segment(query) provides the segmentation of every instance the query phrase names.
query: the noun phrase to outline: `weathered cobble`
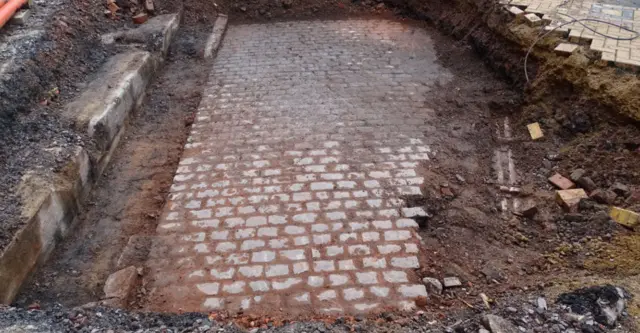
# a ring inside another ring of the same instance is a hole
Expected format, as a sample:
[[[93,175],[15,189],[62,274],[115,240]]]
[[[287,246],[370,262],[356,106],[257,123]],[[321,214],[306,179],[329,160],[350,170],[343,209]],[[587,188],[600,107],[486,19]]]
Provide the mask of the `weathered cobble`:
[[[415,273],[420,261],[418,226],[410,217],[426,215],[418,208],[406,209],[405,196],[422,195],[423,179],[417,170],[430,159],[429,136],[433,112],[425,103],[424,95],[436,82],[447,82],[451,76],[434,62],[436,57],[425,31],[391,21],[369,20],[306,22],[230,26],[224,44],[216,59],[158,229],[159,236],[151,250],[148,262],[152,309],[194,311],[219,309],[253,311],[285,308],[290,312],[367,312],[391,306],[399,309],[413,308],[415,297],[427,295]]]

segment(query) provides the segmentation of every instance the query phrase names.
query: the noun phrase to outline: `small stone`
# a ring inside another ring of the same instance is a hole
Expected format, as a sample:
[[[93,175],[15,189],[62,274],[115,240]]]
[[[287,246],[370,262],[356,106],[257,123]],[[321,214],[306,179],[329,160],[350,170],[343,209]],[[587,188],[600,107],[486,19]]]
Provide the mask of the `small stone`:
[[[282,3],[283,8],[288,9],[292,7],[293,5],[293,0],[283,0]]]
[[[492,333],[487,330],[483,328],[480,328],[478,331],[478,333]]]
[[[415,298],[415,302],[416,306],[421,307],[426,307],[428,303],[428,298],[425,296],[419,296]]]
[[[571,173],[569,178],[574,182],[578,182],[586,173],[587,172],[583,169],[576,169]]]
[[[538,208],[536,202],[532,200],[528,200],[523,203],[523,204],[519,209],[518,213],[523,217],[528,218],[533,218],[538,212]]]
[[[126,303],[136,285],[138,277],[138,273],[135,266],[130,266],[126,268],[116,272],[110,275],[105,283],[104,289],[105,297],[109,299],[110,298],[117,299],[124,304]]]
[[[595,204],[593,200],[589,198],[582,198],[578,204],[578,209],[581,211],[586,211],[591,210],[594,208],[594,204]]]
[[[607,190],[596,189],[595,191],[591,192],[590,197],[590,198],[599,203],[604,204],[612,204],[616,197],[616,195],[613,191]]]
[[[453,191],[448,187],[441,187],[440,190],[441,194],[445,197],[453,197],[454,195]]]
[[[462,286],[462,284],[459,278],[455,277],[445,277],[443,280],[443,284],[445,288],[453,288]]]
[[[429,277],[426,277],[422,279],[422,281],[427,289],[428,292],[437,294],[441,294],[443,289],[443,285],[442,284],[438,279]]]
[[[597,186],[593,180],[589,177],[582,177],[576,181],[576,184],[580,187],[584,189],[589,193],[597,189]]]
[[[622,197],[626,197],[630,194],[630,190],[629,187],[619,182],[615,182],[611,187],[610,190],[612,191],[617,195]]]
[[[465,178],[459,174],[456,174],[455,176],[458,181],[462,183],[466,182]]]
[[[489,314],[484,316],[482,320],[483,324],[490,332],[495,333],[515,333],[519,332],[518,328],[517,328],[507,320],[499,316]]]
[[[543,297],[538,297],[537,301],[537,305],[538,309],[543,310],[547,310],[547,303],[545,298]]]
[[[551,161],[560,161],[561,159],[560,155],[558,154],[548,154],[544,157],[548,160]]]

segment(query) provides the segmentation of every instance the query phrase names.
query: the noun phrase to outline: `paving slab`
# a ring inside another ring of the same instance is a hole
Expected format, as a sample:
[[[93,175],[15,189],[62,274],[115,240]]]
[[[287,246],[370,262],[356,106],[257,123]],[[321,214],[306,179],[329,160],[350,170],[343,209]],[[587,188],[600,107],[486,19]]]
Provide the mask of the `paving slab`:
[[[335,314],[380,311],[389,307],[401,310],[415,307],[415,298],[427,295],[426,289],[415,272],[425,254],[421,252],[416,220],[406,217],[423,215],[421,210],[403,211],[406,196],[422,196],[420,168],[429,163],[431,151],[428,144],[433,114],[424,97],[437,82],[447,83],[453,76],[436,63],[435,48],[425,31],[396,22],[380,20],[348,20],[344,21],[289,22],[230,26],[217,56],[178,169],[147,262],[146,288],[153,291],[147,304],[152,311],[191,311],[240,310],[249,313]]]
[[[557,29],[568,34],[569,42],[588,45],[590,49],[601,52],[601,59],[606,62],[612,62],[621,67],[640,68],[640,38],[635,38],[640,30],[640,1],[636,0],[513,0],[505,2],[509,6],[520,6],[527,13],[535,13],[540,15],[551,22],[544,28],[548,30]],[[601,22],[589,21],[569,23],[574,20],[589,19],[599,20]]]

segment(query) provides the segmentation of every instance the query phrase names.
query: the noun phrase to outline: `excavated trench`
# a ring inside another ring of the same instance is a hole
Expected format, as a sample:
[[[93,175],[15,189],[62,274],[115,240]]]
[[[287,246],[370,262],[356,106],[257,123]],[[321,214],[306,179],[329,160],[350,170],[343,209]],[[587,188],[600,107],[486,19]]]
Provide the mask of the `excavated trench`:
[[[616,109],[614,103],[592,94],[560,74],[544,60],[532,61],[529,74],[543,79],[528,87],[523,80],[523,47],[501,33],[499,24],[507,24],[510,17],[496,9],[487,2],[467,0],[448,3],[388,3],[389,12],[376,4],[348,5],[335,24],[381,20],[403,27],[397,35],[390,36],[389,50],[402,54],[389,63],[403,69],[425,86],[415,116],[429,149],[429,160],[420,162],[414,172],[423,179],[420,195],[403,196],[405,207],[423,208],[426,216],[417,216],[421,266],[410,274],[416,279],[457,277],[463,284],[440,293],[428,288],[428,299],[414,299],[420,313],[419,326],[436,319],[448,321],[448,329],[477,330],[478,322],[473,313],[484,306],[479,294],[489,295],[496,312],[518,318],[507,309],[508,305],[527,303],[532,295],[544,295],[551,299],[577,285],[606,283],[621,284],[633,293],[637,290],[638,236],[609,219],[601,202],[588,202],[576,212],[564,212],[557,204],[546,178],[556,172],[568,175],[578,168],[585,170],[598,188],[607,189],[616,182],[627,185],[632,193],[611,198],[612,204],[638,211],[640,204],[637,199],[640,132],[635,122]],[[198,125],[198,106],[210,94],[211,70],[224,78],[225,72],[215,68],[225,63],[223,57],[211,63],[201,59],[201,52],[212,28],[211,23],[185,20],[172,44],[166,65],[147,92],[146,101],[131,118],[125,137],[86,203],[74,231],[55,250],[48,261],[25,284],[13,305],[45,310],[86,305],[88,309],[104,301],[104,284],[111,273],[131,265],[139,268],[139,282],[122,306],[128,310],[168,310],[175,312],[202,310],[181,297],[159,297],[150,279],[157,280],[147,265],[148,254],[174,200],[167,201],[182,156],[193,124]],[[324,2],[309,2],[275,7],[256,3],[238,4],[218,3],[222,10],[231,10],[231,38],[252,40],[241,27],[251,21],[273,28],[270,18],[334,18]],[[230,307],[208,320],[232,318],[244,327],[276,326],[296,316],[301,319],[326,318],[313,307],[304,307],[300,313],[289,302],[277,307],[272,303],[253,312]],[[384,86],[370,92],[371,109],[382,105],[379,119],[396,114],[398,110],[383,112],[389,95],[377,95]],[[290,92],[278,97],[283,105],[303,109],[315,95],[297,102],[294,86]],[[416,324],[386,312],[361,327],[387,321],[409,326]],[[545,139],[532,142],[525,125],[538,121],[544,128]],[[313,44],[302,43],[298,58],[317,56]],[[398,125],[391,137],[414,134],[411,121],[406,128]],[[538,211],[532,216],[521,216],[519,207],[534,204]],[[224,40],[223,45],[242,53],[243,42]],[[634,321],[626,318],[620,331],[634,331]],[[286,53],[269,55],[297,63]],[[503,186],[520,188],[517,194],[502,191]],[[363,43],[363,49],[377,55],[377,48]],[[198,3],[186,5],[186,15],[196,7]],[[637,305],[629,305],[629,314],[637,314]],[[420,61],[432,56],[429,69]],[[354,90],[338,97],[349,101]],[[336,76],[359,85],[356,78]],[[278,85],[277,79],[258,86]],[[298,121],[295,115],[278,121]],[[233,52],[223,50],[223,56],[232,57]],[[151,328],[155,319],[144,320]],[[127,251],[125,266],[120,258]],[[306,78],[315,80],[315,71]],[[170,304],[175,299],[185,303]]]

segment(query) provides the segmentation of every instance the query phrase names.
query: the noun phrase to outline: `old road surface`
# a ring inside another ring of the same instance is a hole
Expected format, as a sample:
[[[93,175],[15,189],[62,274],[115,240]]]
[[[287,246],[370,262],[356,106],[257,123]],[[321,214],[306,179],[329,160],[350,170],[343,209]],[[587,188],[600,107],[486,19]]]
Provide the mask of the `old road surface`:
[[[428,293],[415,272],[428,255],[420,246],[416,218],[425,213],[421,208],[407,207],[410,199],[422,195],[419,171],[430,163],[429,133],[433,131],[434,114],[424,102],[432,86],[449,82],[453,76],[438,64],[432,41],[423,29],[385,20],[349,20],[337,21],[290,22],[230,26],[214,64],[187,143],[146,264],[147,309],[163,311],[189,311],[242,310],[246,313],[350,314],[415,307],[415,299]]]

